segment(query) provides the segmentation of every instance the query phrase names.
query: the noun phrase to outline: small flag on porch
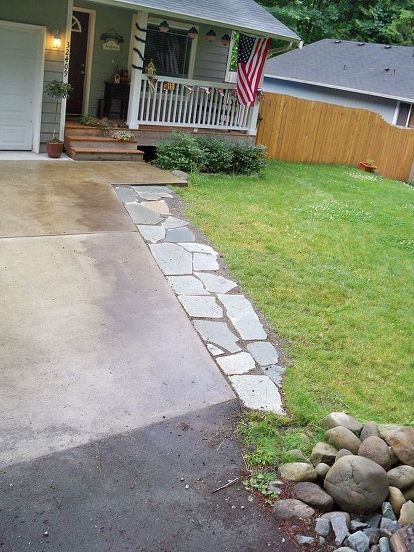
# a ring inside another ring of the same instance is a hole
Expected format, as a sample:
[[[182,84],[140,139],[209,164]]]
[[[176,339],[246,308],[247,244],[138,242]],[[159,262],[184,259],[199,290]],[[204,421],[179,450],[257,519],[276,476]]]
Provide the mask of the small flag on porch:
[[[253,105],[257,95],[258,86],[259,86],[263,72],[263,70],[270,44],[270,38],[259,38],[251,37],[240,33],[238,51],[237,78],[237,95],[239,103],[243,105]]]

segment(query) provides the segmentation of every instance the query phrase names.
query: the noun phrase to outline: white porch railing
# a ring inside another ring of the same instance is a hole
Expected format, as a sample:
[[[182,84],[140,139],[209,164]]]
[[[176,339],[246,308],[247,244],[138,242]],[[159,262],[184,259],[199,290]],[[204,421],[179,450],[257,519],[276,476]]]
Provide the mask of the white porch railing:
[[[142,77],[138,108],[138,125],[142,124],[181,127],[204,128],[226,130],[249,131],[252,123],[251,118],[253,108],[249,106],[243,106],[239,104],[235,95],[235,83],[219,83],[168,77],[156,77],[152,82],[148,76],[143,74]]]

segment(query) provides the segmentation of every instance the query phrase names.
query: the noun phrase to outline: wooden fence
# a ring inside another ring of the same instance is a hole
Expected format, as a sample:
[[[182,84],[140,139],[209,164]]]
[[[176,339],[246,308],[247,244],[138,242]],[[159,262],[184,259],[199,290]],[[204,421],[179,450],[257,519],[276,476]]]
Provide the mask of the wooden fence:
[[[360,161],[372,160],[378,168],[378,172],[384,176],[405,181],[414,179],[414,130],[398,128],[388,123],[379,115],[369,111],[300,99],[285,95],[266,93],[261,104],[261,118],[256,142],[266,145],[271,158],[290,161],[302,162],[358,165]]]

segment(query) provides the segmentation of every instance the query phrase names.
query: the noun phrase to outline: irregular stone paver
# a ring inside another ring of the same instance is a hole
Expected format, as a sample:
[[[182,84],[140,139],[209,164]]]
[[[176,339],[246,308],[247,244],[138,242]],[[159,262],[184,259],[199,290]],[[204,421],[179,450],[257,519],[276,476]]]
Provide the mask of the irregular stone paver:
[[[192,252],[203,253],[208,253],[216,255],[218,255],[218,253],[210,246],[204,244],[196,243],[181,243],[180,241],[179,245],[180,245],[185,249],[188,251]]]
[[[149,201],[144,203],[143,205],[149,209],[161,215],[169,215],[170,212],[167,204],[164,200],[161,200],[157,201]]]
[[[162,196],[158,194],[142,192],[140,193],[138,193],[138,195],[141,200],[150,201],[157,201],[163,198],[162,197]]]
[[[236,375],[230,376],[230,380],[235,390],[246,407],[258,410],[271,411],[280,414],[284,414],[280,394],[276,386],[267,376],[255,375]]]
[[[225,295],[219,294],[218,297],[225,307],[228,315],[230,319],[242,338],[247,340],[266,339],[267,335],[260,321],[251,304],[244,295]]]
[[[233,353],[237,352],[241,350],[237,343],[238,339],[236,335],[230,330],[225,322],[212,321],[194,320],[193,322],[194,326],[201,336],[204,341],[213,343],[227,350],[228,352]]]
[[[262,369],[263,373],[269,377],[276,385],[280,386],[282,383],[283,378],[285,370],[282,366],[276,365],[271,365],[263,368]]]
[[[200,271],[204,270],[208,271],[211,270],[216,271],[214,270],[219,270],[219,266],[215,255],[211,254],[197,253],[193,253],[193,267],[194,271]]]
[[[218,347],[212,344],[208,343],[206,345],[210,353],[215,357],[219,355],[224,354],[224,351]]]
[[[254,369],[256,365],[254,359],[249,353],[245,352],[240,352],[233,355],[221,357],[217,359],[217,362],[224,372],[228,375],[240,374],[244,374]]]
[[[167,279],[175,293],[178,295],[209,295],[209,293],[200,281],[195,277],[191,275],[186,276],[168,276]]]
[[[163,226],[167,229],[169,229],[181,227],[185,226],[189,223],[187,221],[170,216],[163,222]]]
[[[149,247],[157,263],[165,275],[177,275],[192,274],[192,254],[186,251],[178,245],[169,243],[162,243],[158,244],[150,244]]]
[[[174,197],[172,195],[171,189],[167,187],[163,186],[158,186],[145,185],[141,186],[134,186],[134,190],[139,194],[144,193],[156,194],[162,197],[170,198]]]
[[[165,234],[166,232],[164,226],[142,225],[137,225],[138,229],[144,239],[152,243],[156,243],[161,240],[165,239]]]
[[[168,229],[166,235],[166,241],[169,242],[175,242],[173,243],[181,242],[184,240],[190,242],[195,240],[195,235],[186,227],[180,227],[178,228]],[[186,247],[185,250],[189,251]]]
[[[277,364],[279,357],[277,352],[273,345],[269,342],[256,342],[247,344],[247,349],[252,355],[256,361],[260,366],[268,366],[273,364]]]
[[[197,318],[223,318],[223,310],[217,303],[215,298],[211,296],[179,296],[178,298],[189,316]]]
[[[133,202],[131,203],[125,203],[125,206],[133,221],[136,224],[155,225],[164,219],[157,213],[153,211],[138,203]]]
[[[124,203],[131,202],[133,202],[137,200],[137,195],[134,190],[134,189],[127,187],[115,187],[115,191],[120,201]]]
[[[224,294],[238,286],[237,283],[230,280],[220,275],[211,274],[207,273],[197,272],[194,274],[202,281],[205,286],[210,292]]]

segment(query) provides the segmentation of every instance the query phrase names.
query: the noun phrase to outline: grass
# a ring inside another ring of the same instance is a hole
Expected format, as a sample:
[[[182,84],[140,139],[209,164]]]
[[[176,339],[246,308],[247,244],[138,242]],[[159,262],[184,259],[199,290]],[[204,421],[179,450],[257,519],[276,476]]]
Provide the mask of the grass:
[[[261,178],[193,175],[189,188],[179,190],[188,203],[188,217],[206,234],[222,254],[229,268],[284,342],[290,365],[285,378],[284,389],[290,417],[297,425],[316,424],[331,410],[344,410],[363,420],[413,423],[414,355],[414,188],[403,183],[372,176],[349,167],[295,164],[272,162]],[[269,435],[269,444],[276,437]]]

